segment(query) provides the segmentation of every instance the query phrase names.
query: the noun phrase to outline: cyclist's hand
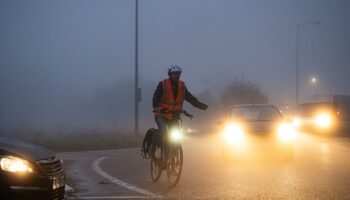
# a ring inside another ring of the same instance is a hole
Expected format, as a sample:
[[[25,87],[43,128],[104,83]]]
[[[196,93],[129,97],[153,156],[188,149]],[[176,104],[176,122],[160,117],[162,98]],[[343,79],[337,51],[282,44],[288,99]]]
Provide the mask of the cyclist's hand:
[[[155,113],[160,113],[161,111],[162,110],[158,107],[156,108],[154,108],[153,111]]]
[[[207,110],[208,109],[208,105],[204,104],[202,104],[202,106],[201,104],[199,108],[203,110]]]
[[[193,115],[190,114],[185,111],[184,112],[185,116],[186,116],[190,119],[192,120],[193,119]]]

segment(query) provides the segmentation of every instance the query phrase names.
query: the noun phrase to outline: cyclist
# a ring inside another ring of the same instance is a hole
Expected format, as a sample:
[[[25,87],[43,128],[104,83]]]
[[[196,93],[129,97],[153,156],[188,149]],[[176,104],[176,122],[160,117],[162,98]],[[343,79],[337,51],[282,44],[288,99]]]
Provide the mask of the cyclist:
[[[168,69],[168,78],[160,81],[153,95],[153,107],[155,116],[155,120],[158,127],[161,133],[159,138],[156,139],[160,142],[162,137],[166,132],[168,127],[177,126],[179,119],[179,112],[183,110],[183,104],[184,100],[188,101],[192,105],[202,110],[206,110],[209,106],[201,102],[189,92],[184,82],[180,80],[180,78],[182,71],[181,67],[177,65],[171,65]],[[150,155],[153,156],[153,151]],[[154,146],[151,148],[154,149]]]

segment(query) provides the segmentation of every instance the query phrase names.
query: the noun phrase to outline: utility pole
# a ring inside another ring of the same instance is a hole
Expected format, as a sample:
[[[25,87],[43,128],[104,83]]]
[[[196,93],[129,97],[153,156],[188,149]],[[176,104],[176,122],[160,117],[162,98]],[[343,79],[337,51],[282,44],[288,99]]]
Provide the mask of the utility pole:
[[[134,131],[136,135],[139,135],[139,106],[138,104],[140,100],[140,93],[138,83],[138,0],[135,0],[135,89],[134,87],[135,91],[135,121]]]
[[[300,79],[299,75],[300,71],[299,60],[299,51],[300,29],[302,26],[315,24],[318,25],[322,23],[318,21],[314,21],[316,22],[309,22],[298,24],[297,25],[297,44],[296,61],[296,105],[300,104],[299,103],[299,79]]]

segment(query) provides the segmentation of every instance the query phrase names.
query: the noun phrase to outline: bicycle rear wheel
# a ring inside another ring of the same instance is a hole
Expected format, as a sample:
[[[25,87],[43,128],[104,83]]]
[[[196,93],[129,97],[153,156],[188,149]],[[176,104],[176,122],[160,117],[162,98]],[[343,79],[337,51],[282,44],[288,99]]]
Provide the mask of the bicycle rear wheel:
[[[183,163],[183,152],[181,144],[174,146],[170,149],[168,161],[167,166],[167,178],[169,186],[169,187],[173,187],[177,185],[177,184],[180,179],[182,171]]]

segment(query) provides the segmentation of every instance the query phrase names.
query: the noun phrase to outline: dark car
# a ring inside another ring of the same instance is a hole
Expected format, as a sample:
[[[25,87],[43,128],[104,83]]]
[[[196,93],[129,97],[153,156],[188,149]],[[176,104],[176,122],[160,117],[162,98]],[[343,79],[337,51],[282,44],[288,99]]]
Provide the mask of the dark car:
[[[246,104],[242,105],[237,105],[231,108],[226,114],[225,120],[221,122],[221,132],[223,143],[221,146],[222,154],[225,158],[249,158],[259,156],[276,157],[285,160],[289,160],[293,158],[293,145],[296,134],[291,123],[284,120],[280,112],[275,106],[268,104]]]
[[[298,105],[293,123],[299,130],[304,131],[311,133],[318,133],[331,136],[349,132],[350,128],[350,96],[344,95],[333,95],[329,100],[325,101],[316,101],[304,103]]]
[[[298,105],[296,115],[293,120],[294,126],[300,131],[315,133],[330,133],[336,130],[336,121],[337,116],[333,106],[331,102],[309,102],[307,103],[303,103]]]
[[[0,137],[0,200],[11,199],[31,199],[56,200],[64,198],[65,186],[65,176],[61,161],[57,155],[49,149],[23,141],[15,139],[3,137]]]

